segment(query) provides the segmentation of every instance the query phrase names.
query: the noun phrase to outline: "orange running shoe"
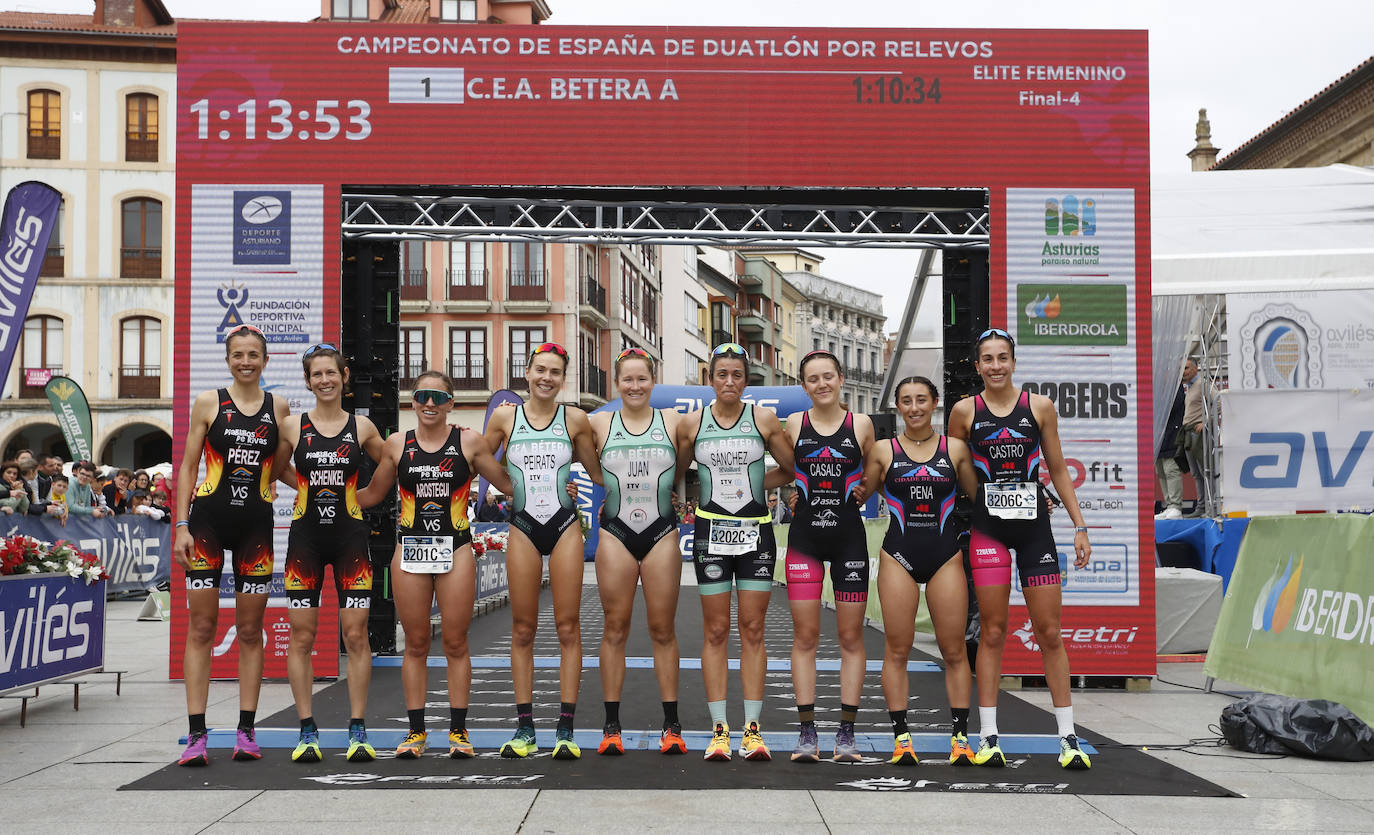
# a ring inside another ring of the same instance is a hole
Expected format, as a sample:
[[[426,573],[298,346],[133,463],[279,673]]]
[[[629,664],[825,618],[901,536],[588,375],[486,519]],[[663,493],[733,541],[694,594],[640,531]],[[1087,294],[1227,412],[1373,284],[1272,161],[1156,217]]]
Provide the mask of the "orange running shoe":
[[[970,766],[974,764],[974,753],[969,745],[967,738],[964,734],[956,734],[951,737],[951,748],[949,758],[949,764],[956,766]]]
[[[902,733],[894,738],[894,751],[889,762],[893,765],[918,765],[918,758],[914,751],[913,744],[909,733]]]
[[[597,750],[599,755],[623,755],[625,751],[621,735],[621,726],[617,723],[608,723],[603,730],[603,738]]]
[[[687,751],[687,747],[681,733],[681,726],[677,723],[672,723],[663,729],[660,742],[660,753],[667,755],[684,755]]]

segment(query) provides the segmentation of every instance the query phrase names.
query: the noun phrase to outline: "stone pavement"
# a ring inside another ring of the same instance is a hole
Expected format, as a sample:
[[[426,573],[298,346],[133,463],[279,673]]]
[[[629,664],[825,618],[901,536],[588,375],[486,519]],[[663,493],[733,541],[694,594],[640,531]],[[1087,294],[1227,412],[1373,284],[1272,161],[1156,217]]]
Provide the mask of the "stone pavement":
[[[259,833],[286,825],[293,833],[336,832],[347,823],[401,828],[404,832],[576,832],[713,831],[732,826],[752,832],[908,832],[915,828],[986,833],[1008,829],[1009,821],[1032,821],[1069,832],[1228,832],[1285,831],[1374,832],[1374,764],[1259,757],[1223,748],[1198,747],[1188,751],[1150,749],[1152,754],[1245,796],[1240,798],[1210,798],[884,793],[880,801],[866,792],[808,791],[715,791],[707,804],[698,792],[664,790],[631,792],[518,789],[289,791],[119,792],[118,787],[164,766],[178,755],[185,728],[183,687],[167,680],[168,624],[136,621],[138,602],[111,602],[107,622],[107,668],[126,670],[122,696],[115,697],[113,679],[95,678],[81,688],[81,710],[73,713],[69,686],[50,686],[29,707],[28,727],[19,728],[19,702],[0,701],[0,831],[7,833]],[[1074,693],[1079,723],[1134,746],[1175,746],[1218,734],[1213,728],[1229,696],[1201,693],[1201,664],[1165,664],[1151,692],[1091,691]],[[231,682],[211,686],[210,724],[232,723],[237,714],[237,687]],[[258,716],[267,716],[292,704],[286,683],[269,683],[264,685]],[[1022,691],[1020,697],[1049,709],[1047,691]],[[936,655],[932,640],[920,648]],[[1240,690],[1219,681],[1220,690]],[[870,686],[864,698],[879,698]]]

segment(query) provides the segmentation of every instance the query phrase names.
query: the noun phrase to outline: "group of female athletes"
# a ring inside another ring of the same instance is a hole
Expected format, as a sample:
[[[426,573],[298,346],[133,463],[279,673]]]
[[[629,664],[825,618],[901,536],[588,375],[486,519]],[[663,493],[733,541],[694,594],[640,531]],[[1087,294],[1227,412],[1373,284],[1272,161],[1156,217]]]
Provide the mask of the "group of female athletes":
[[[726,709],[727,649],[735,591],[744,709],[740,755],[751,760],[771,759],[760,726],[767,660],[762,636],[777,555],[766,491],[794,481],[800,494],[784,560],[794,634],[791,667],[801,733],[790,759],[813,763],[821,757],[815,721],[816,660],[821,590],[827,561],[834,591],[841,658],[840,720],[832,754],[837,762],[859,761],[854,728],[866,664],[862,634],[871,565],[859,507],[880,492],[891,516],[879,559],[877,584],[887,636],[881,679],[894,733],[893,765],[918,761],[907,726],[908,664],[922,584],[942,657],[952,720],[950,763],[1001,766],[996,706],[1013,556],[1052,694],[1064,768],[1090,767],[1073,729],[1068,662],[1060,635],[1060,567],[1040,480],[1042,462],[1075,525],[1076,568],[1086,564],[1091,549],[1062,455],[1052,403],[1013,386],[1014,341],[1000,328],[984,332],[975,347],[984,393],[953,405],[945,435],[931,427],[939,392],[929,379],[901,380],[894,395],[904,425],[899,437],[877,442],[870,418],[849,412],[840,399],[844,371],[832,353],[814,350],[800,361],[799,376],[813,406],[781,422],[772,411],[744,401],[748,360],[743,346],[729,342],[713,349],[708,374],[716,399],[706,408],[684,415],[650,406],[656,368],[651,355],[630,347],[614,361],[621,409],[592,415],[559,403],[569,356],[556,342],[535,346],[526,368],[528,401],[495,411],[483,436],[448,424],[453,384],[442,372],[425,371],[412,386],[417,428],[384,440],[372,423],[341,408],[349,371],[334,345],[314,345],[301,358],[315,405],[298,416],[260,387],[268,346],[259,330],[241,325],[224,340],[232,382],[195,400],[178,483],[175,558],[186,570],[190,618],[184,664],[190,731],[182,765],[207,764],[205,711],[224,553],[232,552],[241,692],[234,759],[258,759],[254,722],[263,665],[262,623],[272,572],[272,483],[279,478],[297,490],[284,571],[291,631],[287,668],[302,728],[292,760],[309,763],[323,758],[311,707],[312,657],[325,564],[332,565],[348,665],[350,762],[374,759],[363,719],[371,668],[366,619],[373,580],[362,508],[382,502],[396,484],[400,501],[391,582],[405,641],[402,676],[410,729],[395,755],[419,758],[429,746],[424,722],[431,607],[438,603],[450,701],[449,757],[475,756],[465,724],[472,666],[466,641],[477,582],[467,511],[470,480],[479,473],[513,500],[506,558],[511,615],[511,661],[517,728],[500,755],[526,758],[537,751],[532,705],[533,647],[544,558],[548,560],[560,654],[561,703],[552,757],[580,758],[572,730],[582,668],[579,616],[584,545],[569,474],[574,459],[606,490],[594,567],[605,617],[599,664],[606,709],[599,754],[624,754],[619,712],[635,587],[642,584],[663,712],[660,752],[686,754],[678,712],[679,649],[674,623],[682,571],[672,489],[694,461],[701,484],[692,551],[704,622],[701,664],[713,732],[704,759],[728,761],[733,753]],[[983,626],[977,660],[980,746],[974,753],[967,738],[972,679],[964,642],[968,581],[952,511],[959,490],[974,500],[969,556]],[[377,463],[370,483],[357,487],[364,454]],[[194,485],[203,453],[207,476]],[[504,467],[492,454],[505,446]]]

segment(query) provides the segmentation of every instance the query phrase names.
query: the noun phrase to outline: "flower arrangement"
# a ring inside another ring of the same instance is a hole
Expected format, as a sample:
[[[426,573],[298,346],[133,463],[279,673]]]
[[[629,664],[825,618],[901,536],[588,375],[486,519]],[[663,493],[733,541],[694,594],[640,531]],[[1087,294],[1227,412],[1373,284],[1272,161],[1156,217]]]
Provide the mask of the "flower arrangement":
[[[505,552],[508,541],[508,532],[483,531],[474,534],[473,543],[474,555],[479,557],[488,551]]]
[[[65,573],[74,579],[83,579],[89,584],[106,579],[108,575],[101,561],[95,554],[79,550],[76,546],[65,541],[50,544],[25,535],[16,535],[0,541],[0,575],[17,575],[47,573]]]

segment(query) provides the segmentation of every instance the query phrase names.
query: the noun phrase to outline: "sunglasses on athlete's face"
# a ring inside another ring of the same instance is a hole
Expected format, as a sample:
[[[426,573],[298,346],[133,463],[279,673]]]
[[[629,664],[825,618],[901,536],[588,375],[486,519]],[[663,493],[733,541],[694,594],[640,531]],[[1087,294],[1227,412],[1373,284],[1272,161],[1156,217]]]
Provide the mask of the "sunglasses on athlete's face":
[[[448,403],[453,399],[453,395],[444,390],[428,389],[418,389],[413,392],[412,397],[414,402],[419,405],[443,405]]]
[[[747,355],[747,351],[742,345],[732,342],[727,342],[719,345],[714,348],[712,352],[712,356],[720,356],[735,355],[743,357]]]

